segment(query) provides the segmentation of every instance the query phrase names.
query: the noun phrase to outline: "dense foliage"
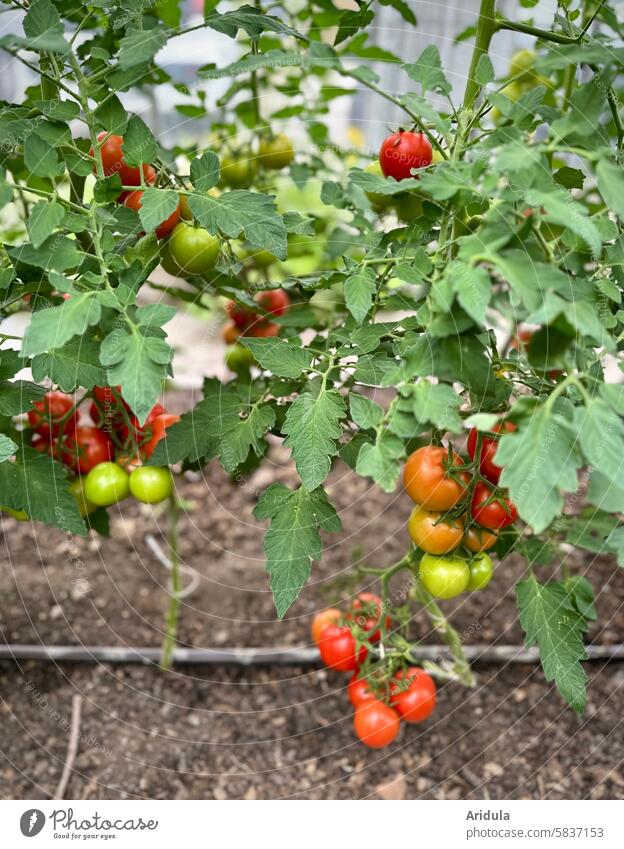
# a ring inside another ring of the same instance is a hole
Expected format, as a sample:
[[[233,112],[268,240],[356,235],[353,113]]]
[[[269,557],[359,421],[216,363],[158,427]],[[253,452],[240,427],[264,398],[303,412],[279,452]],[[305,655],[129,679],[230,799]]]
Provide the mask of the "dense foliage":
[[[400,569],[421,570],[409,603],[422,603],[456,655],[446,673],[470,683],[457,639],[434,600],[484,586],[492,576],[486,549],[501,560],[512,550],[526,558],[527,574],[517,586],[519,614],[528,645],[538,645],[546,676],[579,713],[585,705],[584,633],[595,614],[590,580],[568,573],[562,543],[624,559],[623,509],[624,393],[621,385],[624,189],[620,100],[623,26],[610,2],[561,2],[550,31],[500,17],[492,0],[482,0],[478,21],[458,38],[476,40],[465,91],[454,91],[433,45],[416,56],[398,57],[367,43],[376,3],[339,11],[329,0],[220,8],[207,1],[202,26],[237,40],[241,57],[228,66],[203,65],[195,88],[174,82],[157,62],[164,44],[197,25],[181,26],[178,0],[70,4],[62,0],[4,4],[24,10],[23,35],[4,35],[0,48],[37,72],[38,80],[18,103],[2,103],[0,197],[5,213],[0,282],[2,316],[27,307],[33,314],[19,350],[0,350],[0,504],[13,512],[76,534],[107,530],[106,505],[131,492],[147,501],[170,497],[169,472],[218,460],[232,475],[248,472],[265,458],[268,434],[283,439],[297,465],[299,488],[274,483],[261,495],[254,515],[268,524],[264,551],[278,615],[292,606],[322,553],[323,533],[339,531],[341,522],[323,487],[335,457],[391,493],[416,449],[439,449],[429,492],[422,465],[404,481],[416,505],[409,530],[416,544],[396,566],[378,571],[386,606],[390,578]],[[179,309],[223,310],[233,380],[206,379],[202,400],[178,421],[157,406],[174,358],[165,327]],[[403,109],[403,126],[390,128],[378,165],[376,150],[357,155],[332,144],[326,121],[333,99],[351,96],[355,84]],[[165,149],[142,119],[121,105],[126,92],[174,85],[185,100],[177,109],[200,138],[215,104],[210,85],[221,78],[230,81],[204,143]],[[499,79],[488,53],[502,29],[535,36],[535,51],[522,51]],[[92,426],[106,429],[109,442],[91,465],[76,446],[77,419],[95,398]],[[410,652],[400,615],[394,626],[377,616],[394,675],[405,678]],[[401,62],[405,90],[398,95],[381,88],[369,61]],[[72,475],[98,471],[89,491],[98,495],[86,508]],[[354,632],[342,621],[329,626],[346,630],[367,652],[376,642],[365,629]],[[60,413],[49,410],[50,387],[74,398]],[[414,13],[402,0],[383,0],[414,26]],[[565,510],[565,498],[581,489],[584,500]],[[366,738],[371,708],[359,720]],[[522,0],[528,17],[539,0]],[[102,392],[110,397],[105,417],[101,414]],[[375,652],[365,661],[376,678]],[[13,379],[25,367],[33,379]]]

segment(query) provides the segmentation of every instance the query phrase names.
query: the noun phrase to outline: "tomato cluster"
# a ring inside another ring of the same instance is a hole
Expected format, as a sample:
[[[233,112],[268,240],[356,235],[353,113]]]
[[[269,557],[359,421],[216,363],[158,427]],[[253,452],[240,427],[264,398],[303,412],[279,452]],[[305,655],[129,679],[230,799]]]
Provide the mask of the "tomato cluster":
[[[507,421],[495,426],[487,435],[480,436],[474,428],[470,431],[467,443],[470,465],[450,449],[437,445],[422,446],[410,455],[404,469],[404,487],[416,505],[408,522],[408,531],[415,545],[424,552],[419,568],[419,578],[426,589],[438,598],[452,598],[466,591],[485,588],[491,579],[493,570],[492,560],[485,552],[497,544],[500,532],[517,519],[517,509],[498,486],[502,469],[494,462],[499,434],[517,429],[513,423]]]
[[[227,344],[234,344],[240,336],[257,337],[273,337],[279,334],[279,324],[269,319],[286,315],[290,306],[290,298],[287,292],[282,289],[274,289],[258,292],[254,298],[260,307],[260,311],[240,306],[233,301],[229,301],[226,306],[226,311],[231,320],[223,329],[223,337]]]
[[[425,720],[432,714],[436,703],[436,686],[430,675],[420,667],[389,664],[386,668],[372,667],[367,670],[365,665],[374,646],[391,627],[391,617],[383,614],[382,599],[371,593],[360,593],[345,613],[337,608],[329,608],[317,613],[312,622],[312,637],[319,650],[323,662],[329,669],[352,673],[347,689],[349,699],[354,709],[354,730],[359,739],[370,748],[382,748],[393,742],[399,733],[400,722],[417,723]]]
[[[28,423],[32,433],[31,446],[65,464],[77,476],[69,486],[77,500],[82,516],[91,513],[99,506],[108,506],[131,494],[138,500],[147,503],[155,503],[163,500],[171,494],[173,485],[170,470],[166,468],[142,466],[142,461],[150,456],[170,425],[179,420],[179,416],[168,413],[162,405],[156,404],[142,426],[121,396],[120,387],[97,387],[77,404],[72,396],[58,391],[51,391],[45,394],[42,400],[35,402],[28,414]],[[81,406],[87,397],[91,397],[88,413],[92,423],[86,423]]]
[[[242,189],[249,188],[253,182],[259,166],[267,170],[281,170],[287,167],[294,159],[295,154],[291,139],[284,133],[275,135],[263,135],[258,139],[257,152],[247,149],[241,149],[236,151],[226,148],[220,159],[220,182],[222,186],[234,189]]]

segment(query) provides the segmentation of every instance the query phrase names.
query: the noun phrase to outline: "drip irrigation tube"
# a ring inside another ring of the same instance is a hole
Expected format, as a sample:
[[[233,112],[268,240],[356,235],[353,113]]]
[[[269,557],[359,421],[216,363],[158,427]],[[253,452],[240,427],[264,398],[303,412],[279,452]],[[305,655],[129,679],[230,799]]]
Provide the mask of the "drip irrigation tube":
[[[51,646],[31,644],[0,644],[0,661],[21,661],[30,660],[50,662],[140,664],[159,664],[161,648],[141,647],[88,646]],[[319,651],[314,647],[272,649],[247,647],[243,648],[177,648],[173,651],[172,663],[179,665],[216,665],[246,667],[269,666],[320,666]],[[491,664],[516,663],[535,663],[539,661],[538,649],[509,645],[493,646],[481,645],[463,646],[468,661]],[[624,660],[624,644],[587,646],[587,659],[593,661]],[[415,660],[444,660],[450,657],[447,646],[429,645],[418,647]]]

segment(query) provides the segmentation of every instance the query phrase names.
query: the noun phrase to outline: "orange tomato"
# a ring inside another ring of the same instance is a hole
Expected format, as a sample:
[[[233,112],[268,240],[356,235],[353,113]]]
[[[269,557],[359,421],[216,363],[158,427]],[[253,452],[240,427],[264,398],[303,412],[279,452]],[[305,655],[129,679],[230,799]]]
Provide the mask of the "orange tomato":
[[[440,511],[445,511],[455,506],[465,494],[465,488],[468,483],[468,477],[465,473],[461,477],[463,484],[451,477],[445,467],[450,461],[454,466],[464,463],[458,455],[451,454],[449,459],[449,451],[441,446],[428,445],[420,448],[411,454],[405,465],[404,474],[404,485],[407,492],[414,502],[429,510]]]

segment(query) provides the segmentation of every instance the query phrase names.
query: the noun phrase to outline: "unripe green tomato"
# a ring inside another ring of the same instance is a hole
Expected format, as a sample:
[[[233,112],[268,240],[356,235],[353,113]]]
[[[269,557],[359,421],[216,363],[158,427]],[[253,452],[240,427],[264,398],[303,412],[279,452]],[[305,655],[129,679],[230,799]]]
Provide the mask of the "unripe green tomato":
[[[175,277],[181,277],[181,271],[171,256],[169,245],[169,240],[167,240],[162,243],[160,250],[160,265],[167,273]]]
[[[205,228],[195,227],[181,220],[175,227],[168,241],[169,252],[172,260],[184,274],[193,275],[200,275],[206,273],[214,268],[220,251],[220,242],[218,238],[209,233]]]
[[[509,71],[509,76],[522,78],[526,78],[532,70],[535,64],[537,57],[535,51],[528,49],[522,49],[514,54],[511,59]]]
[[[127,497],[129,493],[129,474],[115,462],[105,462],[97,465],[88,473],[84,481],[84,493],[87,500],[98,506],[109,506]]]
[[[252,159],[246,158],[248,154],[242,152],[237,155],[229,153],[225,153],[220,160],[220,174],[221,182],[226,186],[233,189],[237,189],[248,188],[252,183],[255,173],[255,165]]]
[[[394,197],[396,207],[397,215],[401,221],[408,224],[422,217],[423,215],[423,206],[422,199],[417,195],[413,193],[406,193]]]
[[[420,561],[419,570],[419,577],[423,585],[434,597],[442,599],[451,599],[463,593],[468,587],[470,579],[470,570],[467,561],[457,557],[437,556],[426,553]]]
[[[375,192],[365,192],[367,198],[376,212],[381,213],[390,206],[392,205],[394,199],[392,195],[387,195]],[[378,160],[369,164],[364,170],[368,173],[376,175],[384,179],[384,176]]]
[[[490,583],[493,573],[493,562],[491,556],[483,552],[474,557],[469,566],[470,574],[470,578],[468,586],[468,590],[472,591],[484,589]]]
[[[180,218],[188,221],[192,221],[194,217],[191,211],[189,204],[189,200],[187,195],[181,195],[179,201],[179,210]]]
[[[80,514],[83,517],[91,514],[97,509],[97,505],[86,498],[84,491],[82,479],[80,477],[76,477],[69,483],[69,490],[76,500]]]
[[[516,81],[508,84],[499,92],[513,102],[518,101],[524,92],[524,88],[520,82]],[[494,123],[497,123],[505,118],[497,107],[494,107],[491,112],[491,118]]]
[[[272,138],[264,136],[259,139],[259,162],[266,168],[274,170],[280,170],[288,166],[294,159],[294,150],[290,138],[285,134],[280,134]]]
[[[226,353],[225,363],[228,369],[236,374],[241,375],[248,374],[251,367],[256,365],[256,361],[251,351],[243,345],[237,343],[231,346]]]
[[[173,480],[169,467],[161,467],[141,466],[132,471],[129,481],[129,489],[134,498],[144,503],[158,503],[169,497],[173,490]]]
[[[269,251],[265,249],[253,249],[248,252],[249,259],[252,260],[255,266],[260,269],[265,269],[269,267],[277,261],[277,258]]]
[[[17,510],[10,508],[6,507],[2,507],[1,510],[7,513],[11,516],[18,521],[27,521],[29,518],[27,513],[23,510]]]

